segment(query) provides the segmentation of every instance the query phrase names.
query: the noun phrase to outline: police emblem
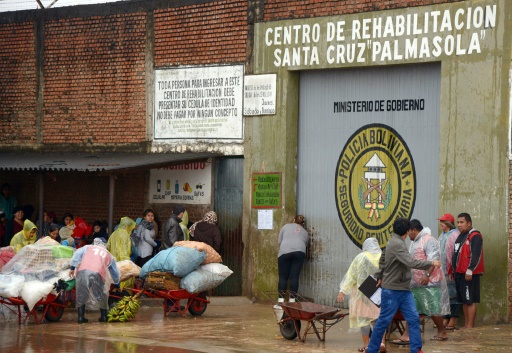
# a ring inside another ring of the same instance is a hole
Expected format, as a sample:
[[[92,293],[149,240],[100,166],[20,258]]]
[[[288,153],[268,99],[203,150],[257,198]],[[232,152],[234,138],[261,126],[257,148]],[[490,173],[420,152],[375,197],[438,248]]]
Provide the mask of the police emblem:
[[[414,208],[416,191],[416,176],[413,158],[403,138],[391,127],[381,124],[371,124],[362,127],[349,138],[341,153],[336,167],[335,188],[337,210],[341,222],[347,234],[356,245],[361,248],[365,238],[372,237],[377,239],[381,247],[385,247],[391,235],[393,221],[398,217],[410,218]]]

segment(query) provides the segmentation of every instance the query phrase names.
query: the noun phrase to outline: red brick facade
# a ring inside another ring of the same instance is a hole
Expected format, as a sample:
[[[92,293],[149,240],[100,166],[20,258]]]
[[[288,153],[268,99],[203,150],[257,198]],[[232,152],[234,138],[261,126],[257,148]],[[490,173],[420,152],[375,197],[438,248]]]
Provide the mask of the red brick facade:
[[[155,63],[156,67],[183,65],[205,65],[223,63],[242,63],[246,61],[247,23],[247,1],[225,0],[209,3],[171,8],[155,11]]]
[[[34,45],[35,39],[34,26],[33,22],[0,25],[0,102],[1,106],[0,113],[0,144],[9,146],[16,145],[31,145],[36,143],[36,58]]]
[[[75,18],[52,21],[45,24],[44,56],[44,89],[43,144],[89,144],[136,143],[145,141],[146,124],[145,119],[146,105],[145,78],[145,13],[138,13],[103,17]]]

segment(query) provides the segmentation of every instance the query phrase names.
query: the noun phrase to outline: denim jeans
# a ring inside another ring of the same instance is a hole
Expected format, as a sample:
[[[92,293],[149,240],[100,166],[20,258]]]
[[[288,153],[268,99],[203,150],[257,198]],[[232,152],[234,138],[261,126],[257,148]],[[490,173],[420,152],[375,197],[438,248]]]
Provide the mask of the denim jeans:
[[[393,290],[382,288],[381,311],[373,330],[367,352],[370,353],[379,353],[380,345],[383,336],[398,309],[400,309],[404,317],[408,324],[410,343],[410,353],[417,353],[422,347],[422,340],[421,336],[419,315],[417,311],[413,295],[410,291],[398,290]]]

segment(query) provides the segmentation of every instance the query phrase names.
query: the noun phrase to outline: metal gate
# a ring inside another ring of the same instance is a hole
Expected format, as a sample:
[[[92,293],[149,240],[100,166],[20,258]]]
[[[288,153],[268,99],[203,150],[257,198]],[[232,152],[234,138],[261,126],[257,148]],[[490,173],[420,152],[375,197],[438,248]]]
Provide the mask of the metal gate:
[[[223,282],[220,286],[215,289],[215,295],[230,296],[237,296],[242,294],[242,260],[243,254],[242,229],[243,163],[243,158],[223,158],[216,161],[215,176],[215,193],[214,208],[218,216],[218,225],[221,231],[222,239],[221,253],[223,260],[223,264],[229,267],[234,273]]]
[[[417,218],[437,235],[439,142],[440,88],[440,63],[428,64],[300,72],[297,198],[297,211],[306,216],[308,229],[312,235],[310,250],[301,277],[300,292],[323,304],[334,303],[339,283],[367,236],[379,238],[383,248],[392,229],[392,222],[399,216]]]

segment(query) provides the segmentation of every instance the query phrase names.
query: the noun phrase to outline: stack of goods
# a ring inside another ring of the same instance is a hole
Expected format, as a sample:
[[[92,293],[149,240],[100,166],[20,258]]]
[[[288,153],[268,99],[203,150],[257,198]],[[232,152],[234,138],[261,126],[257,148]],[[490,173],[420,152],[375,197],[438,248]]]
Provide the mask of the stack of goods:
[[[137,312],[140,307],[140,302],[137,298],[143,292],[139,292],[139,293],[133,296],[125,296],[115,304],[115,305],[109,312],[107,316],[108,322],[124,322],[132,320],[135,316]]]
[[[205,291],[214,288],[224,281],[232,272],[228,267],[221,264],[222,260],[221,256],[209,245],[201,242],[189,241],[175,242],[173,247],[160,252],[152,259],[141,268],[140,277],[147,277],[145,287],[156,289],[178,289],[178,287],[186,290],[190,293],[196,293]]]
[[[31,311],[37,302],[45,297],[54,290],[54,284],[60,279],[69,279],[69,269],[71,258],[73,255],[74,251],[71,247],[62,246],[57,242],[45,240],[44,242],[37,242],[34,244],[23,247],[8,263],[3,266],[0,276],[0,296],[8,298],[13,297],[21,297],[25,302]]]

